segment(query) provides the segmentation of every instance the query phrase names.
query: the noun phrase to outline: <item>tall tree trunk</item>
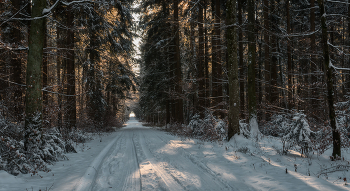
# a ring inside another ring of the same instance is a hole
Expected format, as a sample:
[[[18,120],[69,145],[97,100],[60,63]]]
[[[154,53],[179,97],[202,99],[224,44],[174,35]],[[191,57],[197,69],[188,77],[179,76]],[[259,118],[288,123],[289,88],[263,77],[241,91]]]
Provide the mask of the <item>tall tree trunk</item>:
[[[74,43],[74,14],[72,10],[68,10],[67,13],[67,44],[66,42],[67,48],[67,57],[66,61],[67,67],[67,96],[68,94],[67,101],[67,129],[68,131],[75,127],[76,125],[76,107],[75,86],[75,64]]]
[[[236,0],[227,0],[227,26],[229,26],[227,29],[227,44],[228,60],[227,60],[229,67],[229,117],[228,136],[228,140],[234,135],[240,133],[239,124],[240,102],[239,98],[240,98],[239,88],[238,67],[237,50],[237,46],[236,27],[234,26],[235,22],[236,12]],[[239,14],[240,18],[242,16]]]
[[[348,30],[347,28],[348,32],[348,42],[350,42],[350,0],[348,0],[348,18],[347,16]],[[347,82],[346,87],[346,92],[350,92],[350,75],[348,74],[347,73],[347,78],[345,78],[346,80],[346,84]],[[350,53],[350,49],[349,47],[349,51]],[[350,60],[348,61],[349,63],[350,61]]]
[[[324,72],[326,80],[327,88],[327,96],[329,115],[330,124],[332,129],[333,141],[333,149],[332,156],[333,156],[335,160],[337,157],[341,157],[341,142],[340,133],[336,126],[336,119],[334,105],[334,97],[333,76],[333,69],[330,61],[330,57],[328,43],[328,34],[326,22],[324,0],[318,0],[318,2],[320,9],[321,20],[322,34],[322,45],[323,49],[324,65]]]
[[[288,90],[287,88],[288,94],[288,109],[292,109],[293,105],[293,96],[292,91],[293,93],[292,86],[293,88],[292,79],[292,54],[291,45],[292,37],[288,37],[287,54],[287,67],[288,73]],[[290,15],[289,0],[287,0],[286,3],[287,24],[287,33],[288,35],[291,34],[291,26]]]
[[[49,127],[50,125],[50,119],[49,121],[50,116],[48,116],[48,94],[47,90],[48,86],[48,56],[49,56],[47,48],[48,46],[48,37],[47,39],[48,34],[48,30],[46,28],[45,31],[44,45],[43,60],[43,67],[42,65],[43,75],[42,79],[43,87],[44,91],[42,92],[43,98],[43,111],[44,127]],[[45,18],[45,26],[47,21]]]
[[[210,105],[210,98],[209,100],[210,92],[210,87],[209,70],[209,53],[208,36],[208,29],[207,24],[205,24],[204,31],[204,40],[205,44],[204,45],[205,51],[204,55],[205,54],[204,66],[205,74],[204,72],[205,78],[205,108],[208,108]],[[209,0],[204,0],[203,6],[204,8],[204,22],[207,23],[207,11],[206,11],[208,3],[206,2]]]
[[[222,71],[221,54],[220,41],[221,35],[220,37],[221,32],[220,28],[221,18],[221,6],[220,0],[213,0],[213,7],[214,27],[212,39],[212,95],[213,99],[212,103],[215,110],[214,114],[219,117],[223,119],[224,115],[222,111],[222,100],[223,102],[222,95]]]
[[[238,42],[239,51],[238,49],[239,55],[239,68],[240,90],[240,117],[244,119],[245,117],[245,73],[245,69],[246,67],[244,62],[243,61],[243,50],[244,52],[243,45],[243,21],[242,23],[243,12],[242,14],[243,8],[242,3],[244,3],[240,0],[238,0],[238,21],[240,28],[239,26],[238,34],[238,38],[239,44]]]
[[[203,5],[199,3],[198,12],[198,33],[199,39],[198,44],[199,44],[198,48],[198,52],[197,71],[198,91],[198,100],[197,111],[202,119],[203,118],[204,118],[205,95],[205,91],[204,66],[204,40],[203,21]]]
[[[178,5],[178,0],[174,0],[174,12],[175,32],[175,64],[175,82],[176,80],[175,89],[176,94],[177,92],[176,105],[175,103],[176,111],[176,122],[181,123],[183,123],[183,99],[181,98],[182,92],[182,75],[180,55],[180,41],[179,32],[180,34],[179,25],[179,21],[178,16],[179,18]]]
[[[14,48],[11,52],[10,56],[11,58],[11,64],[12,70],[10,80],[11,78],[11,81],[15,82],[14,87],[14,92],[12,100],[13,102],[13,108],[15,116],[14,116],[17,121],[21,121],[22,120],[21,115],[23,111],[23,103],[22,105],[23,90],[20,84],[23,84],[22,75],[22,66],[21,55],[23,54],[23,50],[16,50],[21,46],[21,42],[23,39],[20,29],[20,22],[14,20],[13,25],[15,25],[11,27],[10,42]],[[12,4],[14,8],[13,13],[14,14],[19,11],[20,11],[21,7],[21,1],[17,0],[12,0]]]
[[[252,136],[257,136],[258,132],[257,116],[256,105],[256,99],[255,78],[255,67],[256,61],[255,57],[256,49],[255,28],[255,21],[254,0],[248,0],[248,54],[248,101],[249,123]]]
[[[25,101],[26,105],[25,114],[26,112],[25,123],[25,147],[28,152],[40,142],[40,136],[42,125],[42,68],[43,52],[45,33],[45,18],[39,18],[31,21],[31,26],[29,38],[29,45],[28,60],[26,74],[26,97]],[[43,9],[46,7],[46,0],[33,0],[32,14],[31,18],[41,17]]]
[[[310,87],[311,93],[311,107],[315,109],[318,108],[317,97],[318,99],[318,93],[319,91],[316,84],[317,84],[317,70],[316,51],[316,35],[314,34],[315,30],[315,0],[310,0],[310,8],[311,6],[310,13],[310,32],[313,33],[310,37],[311,53],[311,60],[310,64],[311,74],[311,89]]]
[[[66,57],[65,52],[63,49],[65,48],[65,43],[64,38],[65,40],[65,34],[64,29],[60,26],[56,26],[57,28],[57,36],[56,41],[58,49],[57,52],[57,63],[56,67],[57,83],[57,92],[61,93],[57,95],[58,112],[57,115],[57,126],[61,133],[63,133],[63,120],[62,122],[64,108],[63,107],[63,96],[60,94],[63,94],[63,85],[64,79],[62,74],[61,76],[61,70],[65,64],[64,63],[65,59],[64,58]],[[65,19],[65,15],[61,13],[64,11],[62,10],[64,10],[62,6],[59,5],[55,10],[54,15],[54,17],[62,23],[64,23]]]
[[[270,31],[269,24],[269,4],[268,0],[264,0],[264,6],[263,10],[264,20],[264,29],[265,27],[264,34],[264,41],[265,43],[264,52],[265,50],[264,54],[265,60],[264,58],[265,64],[264,62],[265,68],[265,99],[267,102],[268,104],[271,100],[270,93],[270,51],[269,31]]]
[[[270,76],[271,78],[270,85],[270,98],[271,104],[276,105],[278,105],[279,93],[277,86],[278,86],[278,60],[278,46],[277,37],[274,33],[271,37],[271,44],[270,44],[272,48],[271,64]],[[271,23],[271,30],[275,33],[277,33],[277,26],[278,24],[275,16],[274,16],[276,13],[276,11],[274,11],[275,7],[275,0],[271,0],[270,7],[271,5],[271,10],[275,12],[271,12],[271,17],[270,15]]]
[[[48,53],[46,52],[47,50],[42,54],[44,54],[43,59],[43,86],[45,90],[47,90],[48,82]],[[47,91],[43,91],[43,101],[44,107],[46,107],[48,103],[48,93]],[[46,31],[45,33],[44,46],[45,48],[48,47],[47,36],[47,30],[44,31]],[[44,116],[46,112],[44,110]]]

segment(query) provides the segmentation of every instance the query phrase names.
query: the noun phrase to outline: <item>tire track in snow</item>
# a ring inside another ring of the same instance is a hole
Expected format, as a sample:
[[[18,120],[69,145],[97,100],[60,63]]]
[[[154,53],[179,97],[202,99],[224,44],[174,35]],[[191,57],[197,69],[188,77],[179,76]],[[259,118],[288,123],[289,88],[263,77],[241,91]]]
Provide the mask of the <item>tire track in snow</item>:
[[[108,155],[104,160],[99,170],[98,171],[98,176],[97,174],[93,187],[92,185],[92,190],[94,191],[105,190],[108,188],[115,188],[116,183],[117,184],[123,184],[119,182],[120,178],[118,175],[122,161],[119,159],[124,157],[124,152],[122,151],[126,149],[125,140],[125,136],[121,135],[120,134],[121,139],[118,140],[113,150],[111,148],[111,152]],[[122,135],[122,133],[125,134],[121,131],[120,131]]]
[[[145,133],[142,132],[143,136],[140,137],[140,135],[139,135],[141,148],[146,158],[145,161],[148,161],[152,168],[154,170],[158,177],[160,177],[163,182],[167,188],[165,188],[163,189],[174,191],[178,191],[185,190],[185,188],[177,182],[172,175],[167,173],[164,169],[160,168],[159,169],[160,164],[161,163],[157,162],[152,153],[151,153],[149,148],[147,148],[147,145],[145,141]]]
[[[133,137],[133,130],[129,129],[125,129],[127,130],[123,130],[128,134],[126,141],[126,148],[124,152],[126,156],[124,162],[123,160],[125,166],[122,172],[118,173],[122,173],[126,176],[122,189],[123,191],[127,191],[131,190],[133,191],[137,191],[141,190],[141,181],[140,170],[134,142]]]
[[[101,165],[108,153],[110,153],[111,149],[115,146],[117,141],[122,137],[121,133],[120,135],[113,139],[100,153],[96,156],[94,160],[90,165],[83,176],[79,181],[77,185],[74,190],[77,191],[87,191],[92,189],[92,186],[94,186],[94,182],[96,181],[97,173],[98,173],[98,169],[100,169]]]
[[[180,147],[179,147],[175,149],[179,151],[180,151],[181,155],[193,164],[199,169],[206,174],[204,175],[206,176],[210,176],[212,181],[213,179],[215,183],[220,187],[216,187],[219,188],[221,190],[239,190],[238,188],[234,187],[233,187],[224,181],[220,178],[218,178],[216,177],[220,175],[216,173],[199,160],[192,156],[192,154],[187,151],[184,148]],[[160,139],[166,145],[169,143],[157,134],[158,139]],[[182,164],[186,163],[185,162],[185,160],[184,160]]]
[[[83,190],[104,191],[110,190],[125,191],[141,191],[141,183],[139,166],[137,157],[135,144],[133,139],[134,133],[132,129],[122,129],[118,139],[114,145],[106,155],[104,158],[103,162],[97,170],[98,172],[96,175],[94,180],[89,189]]]

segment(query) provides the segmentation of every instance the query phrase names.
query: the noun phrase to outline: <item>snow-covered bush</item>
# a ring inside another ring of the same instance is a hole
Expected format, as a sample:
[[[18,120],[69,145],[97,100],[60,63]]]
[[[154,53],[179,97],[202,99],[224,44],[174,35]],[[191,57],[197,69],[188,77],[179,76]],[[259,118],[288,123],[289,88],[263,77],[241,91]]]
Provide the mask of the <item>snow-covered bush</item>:
[[[239,124],[240,126],[240,135],[241,133],[244,137],[249,138],[251,134],[250,135],[249,124],[245,123],[244,120],[240,120]]]
[[[35,174],[39,171],[49,171],[47,165],[64,158],[64,151],[65,145],[63,140],[59,138],[59,135],[43,134],[41,138],[42,138],[42,142],[34,148],[32,148],[30,152],[25,151],[24,144],[23,140],[17,140],[10,136],[5,137],[1,135],[0,145],[1,157],[3,161],[2,164],[3,169],[12,174],[16,175],[20,173],[30,173]]]
[[[312,145],[316,138],[316,133],[311,130],[308,120],[306,115],[300,112],[295,112],[292,114],[280,114],[271,116],[271,121],[265,124],[264,128],[262,130],[263,134],[281,138],[282,144],[283,144],[282,149],[283,153],[286,153],[288,150],[293,149],[300,151],[304,154],[308,154],[310,150],[316,146]]]
[[[311,137],[315,135],[315,133],[314,132],[310,130],[310,128],[307,118],[306,120],[306,115],[302,113],[294,113],[293,118],[291,124],[285,126],[288,128],[287,134],[286,134],[282,137],[283,143],[287,142],[289,145],[289,147],[292,147],[296,145],[300,146],[303,154],[307,154],[312,147]],[[287,147],[286,149],[284,144],[284,150],[289,148]]]
[[[92,140],[92,139],[91,135],[86,133],[87,132],[80,130],[82,129],[79,129],[75,130],[69,133],[69,139],[77,143],[84,143],[90,140]]]
[[[29,151],[25,151],[24,136],[24,129],[23,125],[19,124],[15,124],[8,121],[0,115],[0,168],[12,174],[17,175],[20,173],[30,173],[35,174],[39,171],[50,171],[47,167],[48,164],[52,164],[53,162],[64,158],[64,154],[63,156],[65,146],[64,142],[59,133],[46,132],[38,135],[31,139],[35,140],[36,144],[32,144]]]
[[[278,115],[274,115],[271,117],[271,121],[267,123],[261,131],[264,135],[270,135],[276,137],[282,137],[288,133],[290,127],[291,121],[289,115],[285,114],[276,114]]]
[[[227,122],[226,120],[218,119],[214,116],[212,112],[208,110],[208,111],[205,112],[205,116],[202,120],[198,114],[195,114],[191,119],[187,127],[187,128],[192,130],[192,136],[199,139],[211,141],[219,140],[221,141],[226,140],[227,136]]]
[[[344,102],[339,102],[336,104],[337,112],[336,110],[337,122],[337,127],[339,130],[341,134],[342,143],[342,147],[344,147],[349,148],[350,146],[350,96],[345,96],[348,100]]]

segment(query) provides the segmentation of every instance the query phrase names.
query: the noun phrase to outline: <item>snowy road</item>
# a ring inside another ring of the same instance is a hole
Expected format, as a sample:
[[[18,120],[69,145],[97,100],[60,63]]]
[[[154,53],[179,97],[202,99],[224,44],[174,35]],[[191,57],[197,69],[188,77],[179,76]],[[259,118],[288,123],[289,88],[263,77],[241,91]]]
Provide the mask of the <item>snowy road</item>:
[[[189,145],[185,144],[180,140],[173,140],[174,137],[168,135],[163,132],[143,127],[138,121],[129,121],[127,127],[120,130],[118,135],[109,149],[107,153],[102,153],[102,160],[100,154],[95,161],[95,172],[88,170],[89,172],[85,174],[76,190],[91,190],[95,191],[114,190],[208,190],[239,190],[232,186],[217,178],[217,174],[212,171],[202,163],[192,158],[190,153],[185,150]]]
[[[182,139],[162,131],[142,126],[142,124],[134,120],[130,120],[127,126],[112,133],[95,135],[95,139],[86,143],[77,145],[77,153],[67,153],[68,160],[60,161],[51,166],[52,172],[41,172],[34,176],[27,174],[22,174],[14,176],[0,170],[0,191],[39,190],[62,191],[130,191],[179,190],[198,191],[207,190],[214,191],[227,190],[234,191],[241,190],[245,191],[256,190],[308,190],[337,191],[350,190],[349,184],[344,183],[343,178],[350,177],[350,171],[341,171],[319,175],[320,170],[340,164],[350,164],[350,152],[345,152],[344,161],[330,162],[329,157],[331,150],[321,156],[314,155],[309,158],[301,157],[300,153],[290,151],[289,155],[280,155],[277,151],[282,146],[279,139],[271,137],[262,138],[258,143],[254,140],[246,139],[242,136],[236,136],[229,142],[206,142],[194,139]]]

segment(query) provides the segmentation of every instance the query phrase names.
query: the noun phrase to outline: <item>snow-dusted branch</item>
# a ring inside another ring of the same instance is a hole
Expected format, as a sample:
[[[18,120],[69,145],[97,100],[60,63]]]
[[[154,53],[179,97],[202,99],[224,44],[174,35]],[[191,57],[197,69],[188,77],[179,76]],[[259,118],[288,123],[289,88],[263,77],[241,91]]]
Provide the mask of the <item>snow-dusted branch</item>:
[[[93,3],[91,2],[93,1],[89,0],[75,1],[67,2],[59,0],[57,0],[52,6],[48,8],[44,8],[42,14],[44,15],[51,12],[59,3],[62,3],[64,5],[69,6],[73,4],[79,3],[83,3],[88,2]]]
[[[330,0],[326,0],[327,2],[336,3],[348,4],[349,6],[349,3],[348,2],[336,1]]]
[[[27,6],[28,6],[29,3],[28,3],[24,6],[11,17],[7,20],[0,24],[1,27],[4,23],[5,23],[11,20],[12,19],[21,11]]]
[[[350,71],[350,68],[341,68],[337,67],[332,64],[331,59],[329,62],[329,67],[334,68],[336,70],[343,70]]]
[[[54,4],[55,5],[53,5],[49,8],[44,8],[42,12],[43,16],[44,15],[51,12],[51,10],[55,8],[58,4],[60,1],[61,0],[57,0]]]
[[[93,1],[89,0],[84,0],[80,1],[76,1],[66,2],[62,1],[61,3],[67,6],[69,6],[73,4],[80,3],[85,3],[86,2],[93,3]]]
[[[320,30],[320,28],[312,32],[302,33],[298,33],[286,34],[281,37],[295,37],[306,36],[310,36],[319,32]]]

